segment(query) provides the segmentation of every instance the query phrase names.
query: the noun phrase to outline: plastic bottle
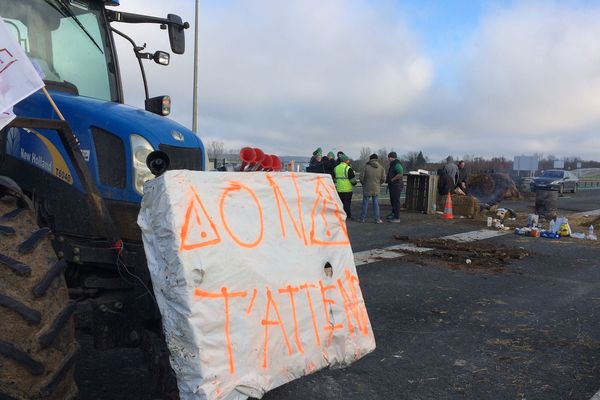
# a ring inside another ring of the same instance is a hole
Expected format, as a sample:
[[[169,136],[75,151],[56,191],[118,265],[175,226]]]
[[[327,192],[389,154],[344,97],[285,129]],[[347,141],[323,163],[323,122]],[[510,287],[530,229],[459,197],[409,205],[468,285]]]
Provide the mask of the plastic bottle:
[[[551,219],[549,226],[549,230],[550,232],[555,233],[557,230],[555,225],[556,223],[554,219],[552,221]]]
[[[595,234],[594,235],[594,230],[593,225],[590,225],[588,229],[588,232],[587,239],[593,240],[597,240],[597,238]]]

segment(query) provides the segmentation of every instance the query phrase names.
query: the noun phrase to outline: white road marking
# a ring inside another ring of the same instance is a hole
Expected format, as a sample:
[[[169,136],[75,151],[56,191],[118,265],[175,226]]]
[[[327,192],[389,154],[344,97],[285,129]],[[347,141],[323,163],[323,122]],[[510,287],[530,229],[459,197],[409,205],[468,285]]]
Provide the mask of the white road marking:
[[[600,209],[595,209],[597,210],[592,210],[588,211],[575,213],[574,215],[578,216],[582,216],[586,217],[589,216],[593,216],[600,215]]]
[[[376,262],[385,259],[391,259],[401,257],[406,254],[399,252],[399,250],[405,251],[424,252],[432,250],[431,248],[418,247],[411,244],[401,244],[379,249],[375,249],[354,253],[355,264],[356,266]]]
[[[406,254],[400,251],[409,251],[417,253],[422,253],[434,250],[431,248],[419,247],[409,243],[406,243],[377,249],[368,250],[354,253],[355,265],[358,266],[372,263],[387,259],[392,259],[401,257]],[[510,231],[500,231],[484,229],[481,230],[468,232],[442,237],[439,239],[452,240],[460,242],[470,242],[487,239],[504,235],[510,233]]]
[[[513,231],[503,231],[495,230],[483,229],[481,230],[468,232],[446,236],[439,238],[445,240],[454,240],[460,242],[471,242],[490,238],[505,235]]]

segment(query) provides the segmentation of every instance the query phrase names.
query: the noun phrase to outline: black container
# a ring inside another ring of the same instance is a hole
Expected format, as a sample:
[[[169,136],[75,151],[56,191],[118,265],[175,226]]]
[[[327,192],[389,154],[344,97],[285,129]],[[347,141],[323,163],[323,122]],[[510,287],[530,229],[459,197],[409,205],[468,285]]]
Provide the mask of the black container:
[[[558,200],[558,191],[554,190],[544,190],[539,188],[536,190],[535,209],[535,213],[543,217],[547,220],[551,220],[557,218]]]

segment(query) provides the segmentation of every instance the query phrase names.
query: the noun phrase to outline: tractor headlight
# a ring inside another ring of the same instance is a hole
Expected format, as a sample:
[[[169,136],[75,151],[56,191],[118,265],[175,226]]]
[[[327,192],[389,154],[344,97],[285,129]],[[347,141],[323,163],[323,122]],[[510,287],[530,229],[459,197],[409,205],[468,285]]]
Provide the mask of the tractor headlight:
[[[153,175],[146,165],[146,158],[154,149],[150,143],[146,139],[139,135],[131,133],[130,138],[132,154],[133,176],[134,189],[140,194],[143,194],[143,186],[146,181],[153,178]]]

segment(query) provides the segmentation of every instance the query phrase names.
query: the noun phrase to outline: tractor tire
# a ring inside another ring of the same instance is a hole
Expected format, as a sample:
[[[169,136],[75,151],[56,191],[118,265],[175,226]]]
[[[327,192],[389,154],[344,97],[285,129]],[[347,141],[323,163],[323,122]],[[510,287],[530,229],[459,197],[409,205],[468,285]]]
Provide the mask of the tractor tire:
[[[0,196],[0,400],[67,400],[76,398],[78,391],[73,376],[75,360],[79,347],[75,339],[73,316],[76,307],[75,303],[69,301],[68,291],[63,273],[66,265],[64,261],[57,260],[49,239],[50,232],[48,228],[38,228],[34,214],[30,210],[17,207],[18,201],[13,198],[4,198]]]

